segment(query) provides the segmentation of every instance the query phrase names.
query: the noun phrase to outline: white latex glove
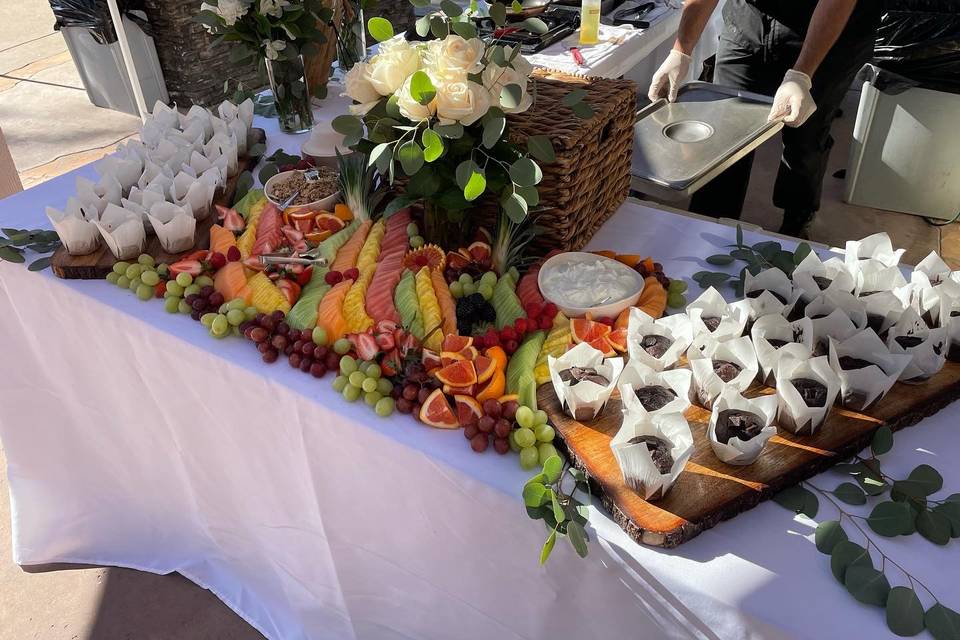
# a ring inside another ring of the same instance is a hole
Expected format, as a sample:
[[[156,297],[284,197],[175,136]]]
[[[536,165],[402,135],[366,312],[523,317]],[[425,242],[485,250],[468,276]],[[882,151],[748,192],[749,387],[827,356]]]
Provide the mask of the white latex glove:
[[[648,97],[651,102],[666,97],[669,102],[674,102],[677,97],[680,83],[686,79],[691,62],[691,57],[673,48],[653,76],[648,92]]]
[[[768,116],[768,122],[772,121],[781,120],[789,127],[799,127],[816,111],[817,107],[810,92],[812,85],[811,78],[804,73],[791,69],[786,72],[782,83],[776,92],[771,110]]]

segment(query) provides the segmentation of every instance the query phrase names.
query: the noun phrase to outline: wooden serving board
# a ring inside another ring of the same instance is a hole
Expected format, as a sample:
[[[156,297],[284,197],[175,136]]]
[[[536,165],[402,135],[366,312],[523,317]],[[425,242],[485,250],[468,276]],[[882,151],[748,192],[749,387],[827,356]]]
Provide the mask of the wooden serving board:
[[[706,433],[711,413],[694,405],[685,414],[694,437],[694,453],[665,499],[650,503],[624,484],[620,469],[609,446],[621,423],[621,402],[617,391],[596,420],[586,423],[577,422],[562,411],[552,385],[542,385],[538,391],[538,403],[548,414],[559,435],[558,446],[565,449],[572,464],[586,473],[615,521],[637,542],[659,547],[675,547],[719,523],[753,507],[782,490],[819,473],[856,453],[869,444],[875,430],[883,424],[895,430],[911,425],[933,414],[960,397],[960,363],[947,362],[943,370],[924,383],[907,385],[897,382],[886,397],[862,414],[835,406],[824,424],[814,436],[797,436],[783,430],[769,440],[761,456],[750,466],[733,466],[722,463],[712,451]],[[748,397],[772,393],[770,388],[757,386],[746,393]]]
[[[89,254],[81,256],[71,256],[63,246],[57,249],[51,258],[51,269],[56,276],[66,279],[102,279],[112,271],[113,266],[117,261],[105,243],[101,242],[97,250]],[[247,156],[239,158],[239,169],[236,175],[228,179],[224,188],[217,190],[212,203],[228,206],[232,203],[239,177],[244,171],[253,169],[259,160],[259,156]],[[156,235],[147,235],[144,252],[154,257],[158,264],[175,262],[187,251],[176,254],[169,254],[163,250]],[[197,222],[195,233],[195,245],[190,251],[208,248],[210,227],[218,220],[214,210],[206,219]],[[264,129],[255,129],[251,131],[251,145],[265,142],[266,138]]]

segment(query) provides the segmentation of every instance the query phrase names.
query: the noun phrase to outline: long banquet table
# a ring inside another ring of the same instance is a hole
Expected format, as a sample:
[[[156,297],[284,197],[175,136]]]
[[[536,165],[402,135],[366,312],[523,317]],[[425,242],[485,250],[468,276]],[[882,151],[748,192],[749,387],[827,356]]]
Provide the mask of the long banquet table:
[[[591,508],[590,556],[581,561],[564,541],[544,568],[536,563],[546,529],[526,517],[519,495],[526,477],[514,455],[474,454],[460,433],[430,429],[400,414],[381,421],[365,406],[348,404],[330,389],[330,377],[318,381],[281,363],[265,366],[249,343],[239,339],[213,340],[201,325],[100,281],[66,281],[0,262],[0,437],[7,455],[16,562],[25,565],[64,562],[122,566],[158,573],[178,572],[211,591],[268,638],[542,638],[551,637],[747,639],[889,637],[881,610],[856,603],[830,575],[828,559],[814,549],[812,522],[767,502],[670,551],[634,544],[601,509]],[[588,247],[656,255],[671,277],[687,277],[706,266],[702,259],[733,240],[733,229],[629,200],[595,236]],[[895,450],[884,457],[888,473],[903,477],[920,462],[932,462],[943,474],[948,492],[960,487],[958,408],[951,407],[896,436]],[[954,609],[960,600],[953,568],[960,566],[960,545],[940,548],[914,536],[878,542]],[[47,227],[43,207],[64,205],[77,175],[93,176],[90,166],[0,201],[0,226]],[[271,144],[295,150],[294,143],[263,122]],[[840,478],[829,472],[815,481],[832,489]],[[836,517],[822,504],[821,518]]]

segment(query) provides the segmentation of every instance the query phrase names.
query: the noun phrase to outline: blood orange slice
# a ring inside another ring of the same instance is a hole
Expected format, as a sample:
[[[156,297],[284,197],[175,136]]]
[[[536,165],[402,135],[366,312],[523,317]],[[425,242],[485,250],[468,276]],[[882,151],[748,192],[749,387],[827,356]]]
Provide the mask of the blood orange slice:
[[[443,367],[434,374],[439,382],[455,387],[464,387],[477,383],[477,374],[473,362],[466,360],[460,360]]]
[[[442,388],[444,393],[449,396],[466,396],[473,397],[476,393],[477,385],[473,384],[465,386],[452,386],[445,383]]]
[[[419,414],[420,420],[424,423],[438,428],[451,429],[455,429],[460,426],[457,417],[454,413],[446,397],[441,389],[435,389],[421,406]]]
[[[584,318],[576,318],[570,320],[570,327],[573,340],[575,343],[596,341],[599,338],[604,338],[611,333],[611,327],[603,323]]]
[[[489,357],[482,355],[478,355],[473,362],[476,370],[478,383],[485,383],[491,378],[498,369],[498,365],[496,361]]]
[[[315,225],[318,230],[335,232],[341,230],[346,226],[346,222],[335,215],[323,212],[316,215],[313,220]]]
[[[612,347],[617,351],[622,353],[627,351],[627,328],[616,328],[606,338]]]
[[[445,352],[457,352],[467,347],[471,346],[473,342],[473,338],[468,336],[462,336],[454,334],[449,334],[444,339],[442,345],[442,350]]]
[[[496,399],[503,395],[505,388],[506,381],[504,371],[498,368],[494,373],[490,380],[477,392],[476,399],[481,402],[488,399]]]
[[[440,354],[441,364],[444,367],[454,363],[465,359],[460,353],[456,352],[451,352],[445,351]]]
[[[483,415],[482,408],[479,402],[469,395],[456,394],[454,398],[458,420],[461,426],[466,426],[476,424]]]
[[[602,352],[605,357],[613,357],[616,353],[613,347],[606,337],[601,336],[587,343],[595,349]]]

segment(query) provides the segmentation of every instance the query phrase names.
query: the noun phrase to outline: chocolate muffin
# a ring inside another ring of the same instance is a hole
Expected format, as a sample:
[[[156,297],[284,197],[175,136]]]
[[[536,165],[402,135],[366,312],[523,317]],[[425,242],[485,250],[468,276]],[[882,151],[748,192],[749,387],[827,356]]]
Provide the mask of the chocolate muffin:
[[[960,310],[955,310],[950,312],[950,317],[960,317]]]
[[[658,335],[647,335],[642,338],[640,344],[642,349],[655,358],[661,358],[672,345],[674,341],[664,336]]]
[[[768,289],[758,289],[746,293],[745,296],[748,298],[758,298],[765,290],[773,296],[783,304],[787,303],[786,299],[783,296],[776,292]]]
[[[646,436],[637,436],[629,440],[629,444],[645,444],[651,456],[653,462],[661,474],[666,474],[671,471],[674,461],[671,454],[671,445],[666,441],[655,436],[644,435]]]
[[[590,381],[602,386],[608,385],[610,381],[604,376],[598,373],[596,369],[592,367],[580,367],[574,366],[559,373],[561,381],[568,383],[571,387],[576,385],[581,382]]]
[[[850,356],[839,356],[838,361],[842,370],[857,370],[872,366],[879,366],[874,363],[858,358]]]
[[[833,280],[829,278],[822,276],[812,276],[812,278],[817,285],[821,291],[826,289],[832,284]]]
[[[808,378],[797,378],[790,381],[799,393],[807,407],[824,407],[826,403],[827,393],[827,387],[819,381]]]
[[[651,412],[659,410],[671,402],[679,396],[670,388],[659,385],[650,385],[635,389],[635,395],[645,410]]]
[[[737,364],[732,362],[721,360],[715,360],[713,363],[713,368],[716,375],[724,382],[729,382],[740,374],[742,368]]]
[[[768,343],[775,349],[780,349],[785,345],[789,343],[789,341],[779,339],[771,338],[765,338]]]
[[[879,290],[875,290],[873,291],[869,291],[861,292],[858,297],[866,297],[882,292]]]
[[[924,341],[922,337],[910,335],[896,336],[894,339],[903,349],[908,349],[916,347]]]
[[[711,333],[717,330],[721,322],[721,318],[717,316],[710,316],[706,317],[701,317],[701,321],[703,322],[706,327]]]
[[[810,317],[811,321],[812,320],[822,319],[827,317],[829,314],[825,313],[821,313]]]
[[[867,313],[866,317],[867,319],[867,326],[872,329],[879,335],[881,332],[882,327],[885,320],[885,316],[879,314],[871,313]]]
[[[747,441],[757,436],[765,426],[762,418],[754,413],[735,409],[728,409],[720,412],[717,419],[715,431],[716,437],[719,442],[727,444],[731,438],[736,437],[743,441]]]

